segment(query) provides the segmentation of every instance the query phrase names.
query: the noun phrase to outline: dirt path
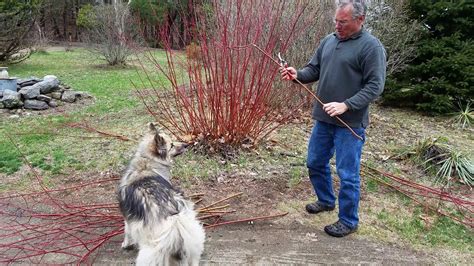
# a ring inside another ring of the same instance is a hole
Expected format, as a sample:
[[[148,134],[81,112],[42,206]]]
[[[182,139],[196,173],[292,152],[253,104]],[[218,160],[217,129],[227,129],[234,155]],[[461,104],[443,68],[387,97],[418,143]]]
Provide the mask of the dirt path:
[[[335,238],[328,236],[323,232],[314,228],[303,226],[296,222],[284,227],[276,223],[262,222],[251,225],[247,224],[226,226],[207,231],[207,237],[204,254],[201,259],[201,265],[267,265],[284,264],[289,265],[334,264],[432,264],[437,261],[429,255],[398,247],[377,243],[363,239],[355,235],[344,238]],[[99,264],[129,264],[134,262],[136,251],[119,251],[119,239],[108,245],[94,263]]]
[[[208,264],[247,264],[256,265],[272,263],[277,264],[301,264],[334,263],[338,264],[347,263],[356,264],[377,263],[401,264],[410,263],[433,263],[432,259],[425,255],[394,247],[382,245],[353,237],[341,239],[330,237],[320,230],[295,224],[285,227],[264,225],[250,226],[228,227],[225,232],[216,231],[209,233],[206,253],[202,261]]]

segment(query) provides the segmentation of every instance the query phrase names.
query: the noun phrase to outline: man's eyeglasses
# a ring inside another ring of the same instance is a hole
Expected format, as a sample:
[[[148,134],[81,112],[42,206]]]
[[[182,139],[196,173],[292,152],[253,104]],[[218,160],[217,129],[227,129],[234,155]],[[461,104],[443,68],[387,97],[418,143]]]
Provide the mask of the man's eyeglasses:
[[[357,19],[358,18],[353,18],[355,19],[347,20],[341,20],[333,19],[333,23],[335,24],[339,24],[339,25],[343,26],[347,25],[350,21],[353,21]]]

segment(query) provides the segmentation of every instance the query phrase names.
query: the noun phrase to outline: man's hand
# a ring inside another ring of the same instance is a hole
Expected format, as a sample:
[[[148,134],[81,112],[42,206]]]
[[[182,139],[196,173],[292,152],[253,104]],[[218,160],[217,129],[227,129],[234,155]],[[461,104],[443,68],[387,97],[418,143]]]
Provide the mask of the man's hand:
[[[326,113],[332,117],[343,114],[344,113],[349,109],[345,103],[335,102],[331,102],[323,105],[323,109]]]
[[[297,72],[295,68],[291,67],[285,67],[281,66],[279,69],[281,74],[281,78],[284,80],[293,80],[297,78]]]

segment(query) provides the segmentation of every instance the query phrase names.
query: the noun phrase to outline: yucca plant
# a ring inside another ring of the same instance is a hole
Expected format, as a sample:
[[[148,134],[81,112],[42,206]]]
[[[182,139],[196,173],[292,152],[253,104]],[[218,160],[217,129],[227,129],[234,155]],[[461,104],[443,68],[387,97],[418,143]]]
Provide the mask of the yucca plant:
[[[468,102],[464,107],[461,103],[458,104],[459,110],[459,111],[454,114],[452,119],[457,127],[464,129],[466,128],[470,128],[474,120],[474,110],[471,106],[472,102]]]
[[[437,162],[441,159],[440,156],[445,153],[446,139],[439,137],[435,138],[429,137],[419,141],[415,147],[412,152],[413,158],[414,160],[422,163],[426,166],[426,160],[433,160]]]
[[[436,164],[440,167],[436,174],[436,178],[435,182],[443,185],[450,186],[450,182],[454,176],[458,176],[461,182],[471,187],[474,183],[473,175],[474,171],[474,165],[472,161],[459,151],[451,150],[447,153],[443,154],[443,159]]]
[[[438,138],[425,138],[425,139],[418,141],[416,145],[413,147],[403,147],[397,150],[395,155],[390,157],[392,158],[401,160],[410,159],[418,163],[422,163],[426,158],[426,154],[428,154],[428,151],[433,148],[438,141]]]
[[[411,149],[405,149],[398,157],[402,159],[409,158],[415,162],[420,164],[424,167],[425,171],[435,170],[435,175],[436,177],[434,183],[449,187],[454,179],[459,177],[459,181],[471,187],[474,185],[473,175],[474,171],[474,164],[471,158],[447,144],[447,140],[441,137],[435,138],[430,137],[419,141],[415,147]]]

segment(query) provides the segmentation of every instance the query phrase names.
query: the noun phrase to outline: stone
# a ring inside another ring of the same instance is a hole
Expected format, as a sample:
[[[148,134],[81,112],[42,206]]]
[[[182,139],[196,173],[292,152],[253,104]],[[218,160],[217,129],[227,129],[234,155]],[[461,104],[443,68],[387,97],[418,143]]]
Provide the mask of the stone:
[[[49,79],[37,83],[32,86],[39,87],[41,95],[42,94],[46,94],[59,89],[59,80],[57,79]]]
[[[20,87],[24,87],[31,86],[43,80],[36,77],[31,77],[29,78],[23,79],[19,79],[18,78],[17,83]]]
[[[94,98],[91,95],[85,92],[80,91],[76,91],[76,94],[78,98],[82,98],[87,99]]]
[[[47,102],[45,103],[49,103],[52,99],[52,98],[45,95],[40,95],[36,97],[37,100]]]
[[[52,108],[56,108],[58,105],[58,104],[53,98],[49,103],[48,101],[48,105]]]
[[[43,80],[44,80],[57,79],[55,80],[59,79],[55,76],[53,75],[47,75],[45,76],[44,76]]]
[[[65,90],[62,95],[61,100],[65,102],[72,103],[74,103],[76,101],[77,93],[74,91],[69,90]]]
[[[19,92],[24,99],[33,99],[39,96],[40,94],[40,88],[36,86],[32,85],[34,86],[23,87]]]
[[[93,96],[85,92],[71,90],[69,86],[60,83],[57,77],[53,75],[46,75],[43,79],[32,77],[21,79],[15,79],[18,90],[17,92],[9,91],[8,92],[0,91],[0,110],[4,110],[14,112],[11,114],[21,114],[23,117],[25,109],[36,110],[44,110],[48,108],[54,108],[69,103],[73,103],[81,99],[86,99],[93,98]]]
[[[24,104],[24,108],[26,109],[39,110],[44,110],[49,108],[49,106],[46,102],[37,100],[25,100]]]
[[[21,101],[21,97],[20,93],[8,90],[5,90],[2,98],[0,101],[3,103],[4,107],[9,109],[22,107],[23,106],[23,102]]]
[[[62,94],[62,92],[58,91],[54,91],[56,92],[53,92],[47,95],[48,96],[52,98],[57,100],[61,100]]]

